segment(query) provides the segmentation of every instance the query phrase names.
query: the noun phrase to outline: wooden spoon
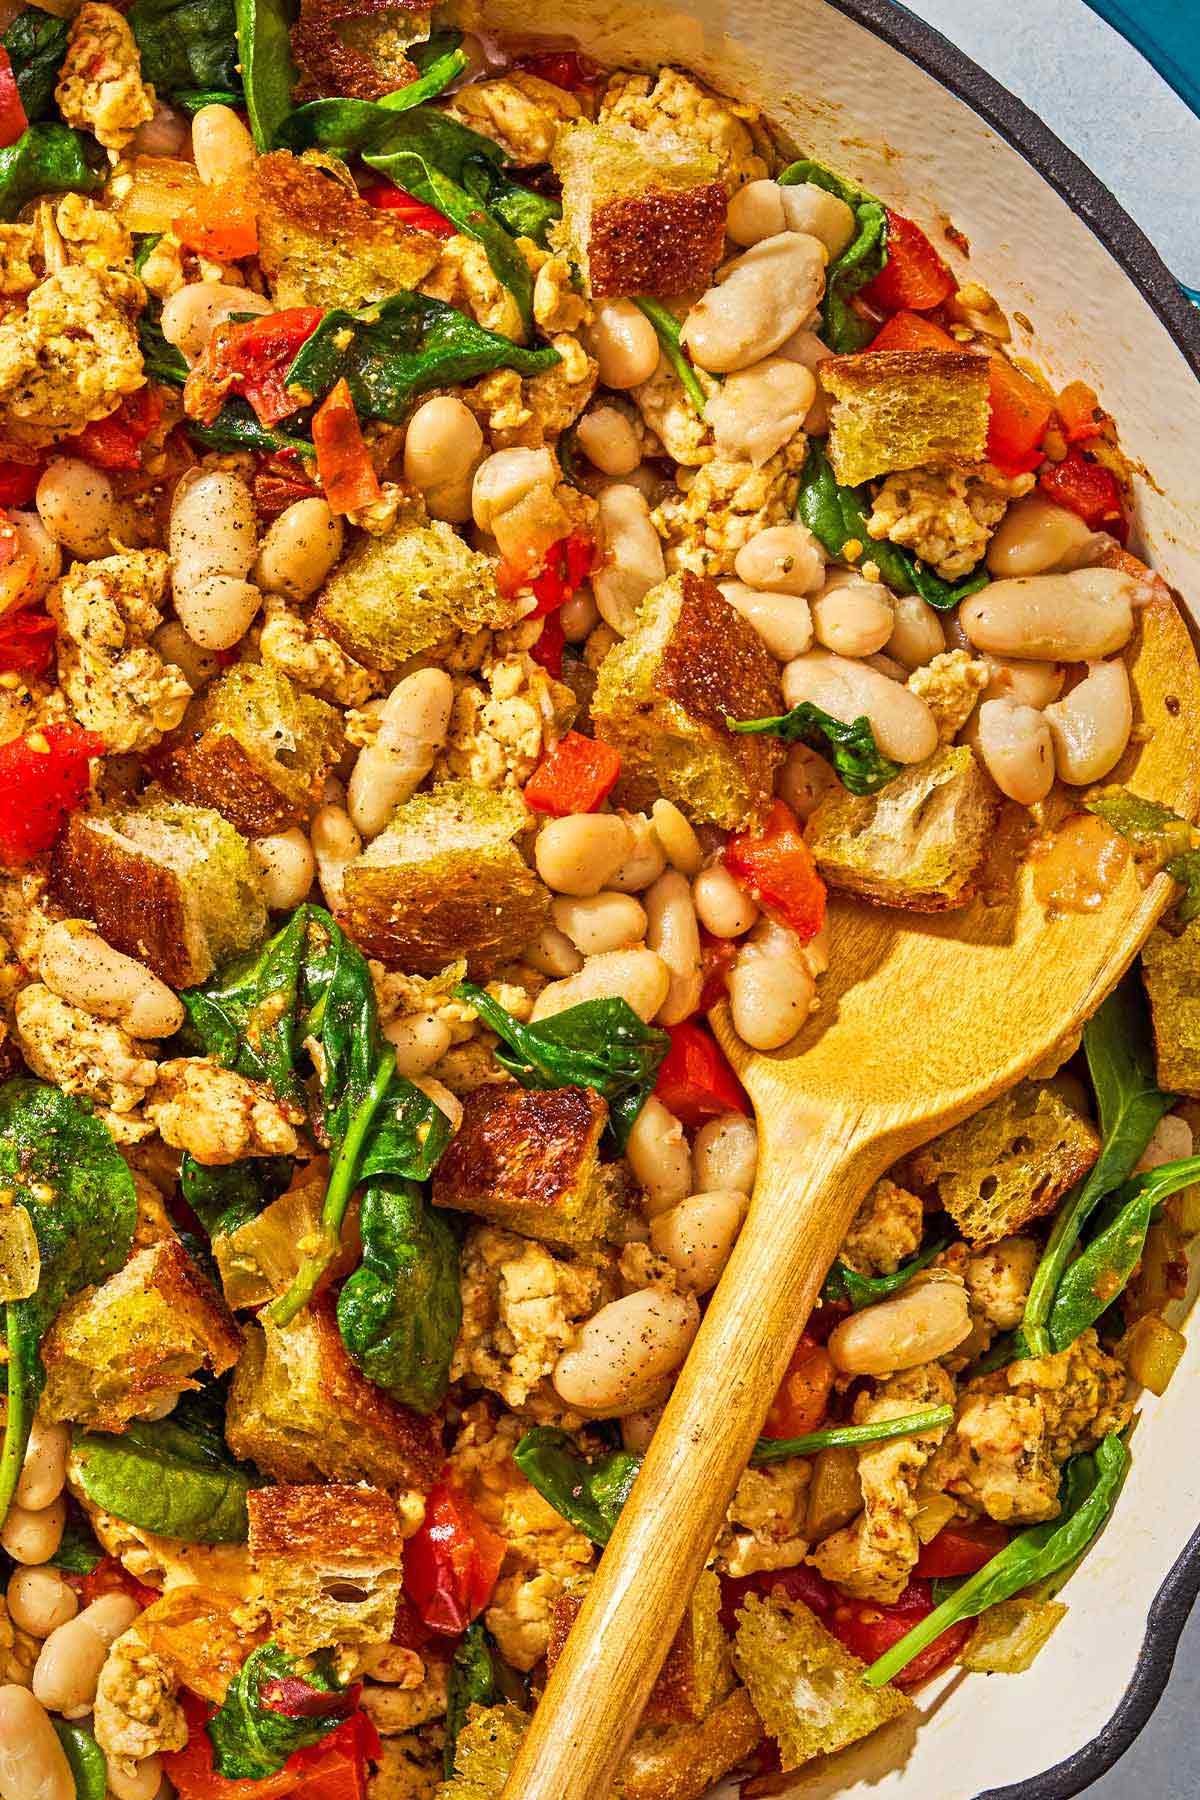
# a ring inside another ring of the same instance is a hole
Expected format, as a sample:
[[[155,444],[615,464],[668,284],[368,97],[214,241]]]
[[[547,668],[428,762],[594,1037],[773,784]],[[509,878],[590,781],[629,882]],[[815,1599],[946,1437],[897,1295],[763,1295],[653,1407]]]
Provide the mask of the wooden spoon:
[[[786,1053],[755,1055],[738,1042],[723,1006],[713,1024],[754,1102],[759,1126],[759,1171],[750,1213],[569,1639],[551,1677],[504,1791],[505,1800],[609,1800],[616,1770],[826,1273],[858,1206],[875,1179],[895,1160],[1003,1092],[1084,1023],[1128,966],[1174,890],[1164,875],[1143,886],[1130,865],[1098,910],[1050,918],[1033,896],[1027,870],[1011,905],[933,916],[907,915],[838,900],[832,905],[832,953],[818,1011]],[[1144,611],[1129,662],[1137,718],[1152,730],[1114,777],[1192,819],[1200,801],[1200,671],[1185,626],[1164,589]]]

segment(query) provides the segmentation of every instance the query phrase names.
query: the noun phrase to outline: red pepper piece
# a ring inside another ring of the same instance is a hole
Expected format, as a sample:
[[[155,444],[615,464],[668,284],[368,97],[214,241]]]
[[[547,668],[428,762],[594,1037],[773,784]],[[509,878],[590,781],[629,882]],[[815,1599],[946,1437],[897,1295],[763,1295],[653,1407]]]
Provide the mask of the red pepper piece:
[[[619,776],[621,764],[620,754],[598,738],[589,739],[574,731],[569,731],[543,759],[523,789],[525,801],[533,809],[558,817],[596,810],[611,791]]]
[[[33,499],[45,464],[40,460],[32,464],[28,464],[0,458],[0,507],[20,507],[28,505]]]
[[[871,343],[866,347],[870,351],[909,351],[931,349],[962,349],[943,327],[918,313],[906,309],[898,312],[887,320]]]
[[[807,1329],[801,1337],[765,1419],[761,1433],[763,1437],[776,1439],[802,1436],[819,1428],[825,1418],[835,1375],[835,1371],[828,1353]]]
[[[443,1475],[427,1497],[425,1518],[420,1530],[405,1543],[404,1588],[423,1624],[444,1635],[460,1634],[489,1603],[507,1547],[506,1542],[489,1528],[471,1502]]]
[[[453,222],[434,207],[419,200],[406,191],[382,180],[360,190],[360,197],[372,207],[395,214],[399,222],[441,238],[450,238],[458,229]]]
[[[838,1593],[816,1570],[803,1564],[792,1567],[775,1571],[761,1571],[739,1578],[724,1576],[720,1578],[722,1599],[720,1615],[723,1626],[730,1634],[736,1630],[737,1614],[747,1594],[769,1594],[778,1588],[789,1598],[801,1601],[824,1621],[838,1603]]]
[[[1083,442],[1101,435],[1109,417],[1100,406],[1096,392],[1083,381],[1075,381],[1066,385],[1057,397],[1055,408],[1063,435],[1069,444]]]
[[[540,558],[537,554],[503,559],[497,567],[496,580],[500,593],[508,599],[524,590],[534,593],[537,603],[531,617],[551,613],[566,602],[595,567],[596,546],[588,534],[577,530],[551,545]]]
[[[142,444],[162,419],[163,399],[158,387],[148,383],[134,394],[125,397],[115,411],[106,418],[89,423],[80,433],[62,442],[56,447],[106,470],[133,471],[140,469]]]
[[[345,513],[378,501],[381,491],[376,473],[369,457],[347,381],[344,377],[339,379],[313,418],[312,431],[317,463],[326,499],[333,512]]]
[[[533,659],[556,679],[561,679],[565,646],[565,636],[559,612],[555,611],[546,615],[542,630],[529,652]]]
[[[211,423],[225,395],[232,390],[244,395],[261,423],[270,426],[297,409],[300,402],[286,390],[286,375],[299,349],[315,331],[323,316],[321,308],[297,307],[250,320],[222,324],[215,330],[199,366],[189,375],[185,390],[185,406],[189,415]]]
[[[35,677],[46,672],[53,658],[56,640],[56,630],[53,622],[45,612],[24,609],[0,617],[0,671]]]
[[[18,87],[8,51],[0,44],[0,148],[8,147],[16,143],[28,126],[28,120]]]
[[[90,788],[90,762],[105,751],[102,737],[73,725],[49,725],[0,746],[0,866],[19,866],[53,846],[67,814],[81,805]]]
[[[861,296],[870,306],[887,313],[908,309],[920,312],[933,310],[955,292],[955,278],[925,233],[910,219],[887,208],[887,259],[881,272],[862,288]]]
[[[974,1573],[981,1568],[1009,1542],[1009,1533],[1002,1524],[987,1518],[950,1522],[921,1550],[915,1570],[916,1575],[923,1578],[950,1578]]]
[[[999,354],[990,356],[990,402],[991,410],[986,452],[988,459],[1008,476],[1030,472],[1042,461],[1041,446],[1053,415],[1054,405],[1052,397]]]
[[[88,1574],[78,1579],[78,1589],[82,1606],[86,1607],[101,1596],[112,1593],[119,1593],[129,1596],[143,1609],[162,1598],[159,1591],[138,1581],[113,1556],[104,1556]]]
[[[761,832],[734,835],[726,844],[724,859],[728,872],[743,884],[761,905],[796,932],[802,943],[810,941],[820,931],[825,915],[826,890],[795,815],[783,800],[776,799]]]
[[[1120,485],[1112,471],[1095,461],[1083,450],[1073,446],[1061,462],[1047,465],[1039,474],[1039,487],[1049,500],[1076,513],[1091,529],[1107,531],[1123,543],[1128,535],[1128,522],[1124,512]]]
[[[593,85],[600,79],[601,70],[587,56],[577,51],[552,51],[527,55],[517,58],[517,66],[531,75],[572,92],[577,92]]]
[[[913,1578],[898,1601],[888,1606],[877,1602],[841,1598],[824,1621],[827,1629],[852,1653],[871,1665],[933,1610],[930,1582]],[[949,1627],[906,1667],[894,1683],[905,1690],[915,1687],[952,1661],[959,1653],[974,1630],[973,1619]]]
[[[163,1755],[163,1767],[182,1800],[280,1800],[283,1795],[298,1794],[304,1800],[365,1800],[368,1759],[378,1759],[381,1740],[364,1713],[357,1711],[319,1741],[295,1752],[280,1771],[261,1779],[232,1779],[221,1776],[214,1768],[212,1745],[204,1727],[216,1709],[186,1691],[181,1698],[189,1734],[185,1749]]]
[[[355,1683],[343,1689],[330,1692],[317,1688],[299,1676],[284,1676],[263,1683],[259,1691],[261,1703],[266,1709],[291,1718],[322,1717],[344,1719],[356,1712],[361,1694],[361,1683]]]
[[[672,1042],[659,1068],[654,1093],[666,1108],[690,1128],[698,1127],[706,1120],[727,1112],[750,1113],[749,1101],[735,1073],[712,1034],[705,1026],[689,1020],[667,1028]]]
[[[207,187],[201,186],[173,222],[174,234],[184,246],[215,261],[232,262],[256,254],[258,250],[257,218],[252,194],[240,176]]]

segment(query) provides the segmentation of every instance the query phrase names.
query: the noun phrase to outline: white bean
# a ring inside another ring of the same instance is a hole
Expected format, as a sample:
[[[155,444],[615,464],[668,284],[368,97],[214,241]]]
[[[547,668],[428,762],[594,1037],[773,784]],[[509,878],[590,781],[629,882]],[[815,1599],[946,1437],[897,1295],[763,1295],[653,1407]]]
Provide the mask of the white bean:
[[[251,169],[257,160],[255,147],[249,131],[230,107],[217,103],[201,107],[192,119],[192,150],[197,172],[202,184],[217,185]]]
[[[169,539],[175,609],[189,636],[205,650],[230,649],[244,634],[261,603],[261,591],[245,578],[256,557],[256,519],[250,488],[240,476],[224,471],[189,472],[177,485],[171,513]]]
[[[75,1616],[78,1610],[78,1599],[74,1590],[58,1570],[45,1566],[17,1567],[10,1578],[5,1596],[9,1614],[16,1627],[39,1639],[45,1639],[52,1631]]]
[[[632,473],[641,463],[641,448],[637,432],[628,418],[617,407],[602,405],[594,408],[583,416],[575,430],[578,443],[591,463],[605,475],[619,478]]]
[[[252,572],[255,583],[265,592],[276,593],[299,603],[320,588],[340,556],[343,543],[343,523],[323,498],[314,496],[292,503],[273,520],[263,538]]]
[[[816,395],[816,379],[803,365],[777,354],[730,375],[708,401],[704,419],[713,432],[717,449],[727,458],[761,466],[796,435],[801,428]]]
[[[679,1286],[685,1293],[704,1294],[716,1286],[738,1235],[748,1207],[748,1198],[745,1192],[719,1190],[694,1193],[673,1208],[651,1220],[650,1243],[675,1269]]]
[[[699,1308],[694,1297],[650,1287],[606,1304],[582,1326],[573,1345],[559,1356],[551,1380],[562,1401],[591,1415],[613,1417],[642,1408],[664,1377],[678,1369],[686,1357],[699,1325]]]
[[[681,333],[682,341],[700,367],[716,374],[745,369],[777,349],[809,319],[822,295],[827,254],[823,243],[810,235],[785,231],[756,244],[727,266],[722,283],[709,289],[689,312]]]
[[[677,869],[672,868],[663,874],[646,893],[647,947],[661,957],[670,972],[669,991],[655,1016],[660,1025],[679,1024],[697,1010],[703,983],[698,925],[689,882]]]
[[[1035,492],[1021,498],[1009,507],[989,544],[986,560],[989,572],[997,578],[1030,576],[1074,569],[1082,563],[1094,540],[1093,532],[1076,513],[1051,503]]]
[[[16,554],[0,572],[0,615],[17,608],[36,604],[44,599],[51,586],[61,573],[63,560],[60,544],[48,530],[36,511],[11,511],[7,516],[16,533]],[[127,509],[117,506],[114,511],[114,524],[128,542],[136,541],[135,532],[125,529],[130,522]]]
[[[977,739],[979,755],[992,778],[1004,794],[1019,804],[1030,806],[1045,798],[1054,780],[1054,758],[1050,729],[1042,713],[1033,708],[1001,699],[983,701],[978,710]]]
[[[805,745],[797,743],[790,748],[779,776],[778,791],[801,823],[806,822],[824,797],[836,783],[836,777],[829,763],[816,752]]]
[[[807,651],[813,642],[812,620],[808,600],[798,595],[766,593],[735,580],[726,580],[718,583],[722,596],[753,628],[770,654],[781,662],[787,662]]]
[[[111,1645],[131,1624],[141,1610],[136,1601],[124,1594],[111,1593],[100,1597],[48,1636],[42,1646],[32,1676],[33,1693],[44,1706],[71,1716],[90,1709],[95,1699],[99,1677]]]
[[[618,815],[603,813],[583,813],[552,819],[537,834],[534,846],[535,865],[543,881],[555,892],[580,897],[598,894],[630,853],[631,845],[629,829]]]
[[[650,1219],[680,1202],[691,1190],[691,1162],[682,1123],[656,1096],[650,1094],[637,1115],[627,1141],[626,1156],[634,1175],[644,1193],[643,1210]]]
[[[213,677],[221,666],[214,653],[203,649],[189,638],[181,623],[176,619],[171,619],[162,625],[154,635],[152,642],[162,658],[178,667],[193,689],[197,690]]]
[[[38,481],[35,500],[40,521],[50,536],[75,556],[89,559],[109,555],[112,550],[112,534],[118,522],[118,510],[112,482],[105,472],[78,458],[61,457],[52,460]]]
[[[341,906],[342,880],[346,866],[362,852],[362,841],[345,809],[334,802],[326,802],[314,815],[310,829],[310,841],[316,862],[319,882],[328,905],[335,911]]]
[[[746,542],[736,554],[734,566],[737,577],[749,586],[766,592],[805,595],[816,589],[823,580],[825,570],[824,555],[818,542],[806,526],[799,524],[770,526],[757,533]]]
[[[441,394],[423,402],[412,415],[407,428],[404,446],[404,477],[423,494],[431,516],[455,523],[464,523],[471,517],[472,481],[484,451],[484,437],[476,417],[459,398]]]
[[[1159,1120],[1144,1151],[1134,1167],[1134,1174],[1152,1171],[1168,1162],[1192,1157],[1194,1150],[1194,1134],[1190,1124],[1177,1114],[1169,1113]]]
[[[26,1688],[13,1684],[0,1687],[0,1790],[8,1800],[76,1800],[76,1783],[64,1750],[45,1710]]]
[[[572,644],[583,643],[600,621],[599,609],[589,588],[585,587],[576,591],[558,611],[565,641]]]
[[[1096,568],[1060,574],[994,581],[959,607],[959,622],[971,644],[994,655],[1042,661],[1091,661],[1109,656],[1124,647],[1132,635],[1136,582],[1124,571]]]
[[[563,979],[576,973],[583,967],[583,958],[569,938],[554,925],[544,928],[523,952],[523,959],[539,972],[555,979]]]
[[[894,597],[892,632],[882,648],[908,672],[926,665],[947,648],[945,630],[936,610],[916,594]]]
[[[630,833],[632,847],[630,853],[610,878],[606,885],[619,891],[632,893],[643,892],[666,868],[666,854],[650,820],[643,814],[621,814]]]
[[[652,525],[648,503],[639,489],[625,482],[606,488],[598,498],[600,521],[608,554],[604,563],[592,576],[593,593],[601,618],[622,637],[633,629],[640,606],[647,593],[665,579],[666,571],[661,540]]]
[[[769,918],[762,920],[739,949],[729,974],[728,989],[732,1020],[739,1036],[753,1048],[763,1050],[779,1049],[793,1038],[808,1017],[815,995],[815,982],[795,934]]]
[[[732,939],[743,935],[758,921],[759,909],[745,888],[718,862],[700,872],[693,884],[693,900],[699,921],[713,936],[723,939]]]
[[[245,313],[263,315],[275,310],[266,297],[247,288],[218,281],[202,281],[187,284],[168,297],[162,308],[160,326],[166,341],[180,350],[188,362],[193,365],[200,359],[218,325],[225,323],[233,314]]]
[[[934,1360],[948,1353],[967,1337],[972,1329],[967,1291],[958,1279],[932,1279],[910,1283],[901,1293],[861,1310],[841,1322],[828,1339],[828,1352],[836,1368],[844,1374],[884,1376]]]
[[[45,1564],[58,1548],[66,1522],[65,1500],[61,1495],[44,1508],[29,1510],[17,1504],[11,1504],[0,1533],[0,1544],[15,1562],[25,1565]]]
[[[1042,715],[1053,742],[1055,769],[1060,780],[1079,787],[1096,781],[1111,771],[1125,751],[1132,727],[1132,700],[1126,666],[1119,657],[1111,661],[1089,663],[1087,676],[1062,699],[1046,707]]]
[[[696,1133],[692,1148],[692,1165],[695,1191],[734,1190],[744,1194],[752,1193],[756,1177],[758,1152],[757,1128],[753,1119],[747,1115],[731,1112],[706,1121]]]
[[[879,748],[886,756],[903,763],[920,762],[932,755],[938,744],[937,724],[928,705],[910,690],[863,663],[822,650],[809,652],[788,664],[783,673],[783,689],[788,708],[808,699],[847,725],[863,715],[868,716]]]
[[[397,1072],[408,1079],[428,1073],[451,1046],[452,1034],[449,1026],[432,1012],[426,1011],[399,1016],[386,1026],[383,1034],[395,1048]]]
[[[865,657],[880,651],[890,638],[894,627],[894,615],[887,590],[881,584],[852,580],[829,585],[809,601],[815,638],[823,647],[844,657]]]
[[[474,522],[483,531],[492,531],[497,516],[513,508],[536,488],[543,486],[553,488],[558,477],[552,450],[547,449],[512,448],[492,453],[480,463],[473,478],[471,499]]]
[[[269,909],[273,911],[290,911],[302,903],[309,893],[316,875],[316,862],[312,847],[302,828],[298,826],[281,833],[272,834],[253,840],[251,846],[252,855],[261,873],[263,891]]]
[[[651,820],[653,831],[671,866],[689,877],[697,874],[703,866],[704,852],[694,829],[685,815],[675,803],[665,798],[658,798],[651,807]]]
[[[452,679],[443,669],[425,668],[406,677],[395,686],[383,704],[377,736],[360,750],[348,785],[347,806],[352,821],[364,838],[372,838],[382,831],[398,805],[408,800],[429,772],[446,739],[454,696]]]
[[[778,235],[787,229],[782,188],[772,179],[760,179],[745,184],[730,199],[727,212],[726,231],[732,242],[748,248],[764,239]]]
[[[1015,704],[1031,706],[1040,710],[1059,697],[1064,683],[1065,669],[1058,664],[1006,659],[985,655],[991,674],[981,699],[1007,699]]]
[[[823,243],[831,261],[837,258],[852,240],[857,230],[857,220],[850,206],[841,198],[810,182],[783,186],[781,192],[787,230],[813,235]]]
[[[106,1752],[107,1787],[115,1800],[152,1800],[164,1779],[161,1758],[156,1754],[137,1760],[121,1758]]]
[[[61,1495],[66,1479],[66,1466],[70,1443],[70,1433],[67,1425],[45,1422],[35,1415],[15,1493],[16,1504],[33,1512],[45,1509]]]
[[[565,897],[554,900],[551,911],[555,926],[568,938],[576,950],[586,956],[635,946],[645,938],[647,929],[647,911],[635,897],[612,891],[581,898]]]
[[[648,1023],[659,1012],[670,986],[670,972],[660,956],[647,949],[636,948],[603,953],[588,958],[578,973],[566,979],[550,983],[536,998],[531,1016],[534,1023],[587,1000],[614,997],[624,998],[638,1016]]]
[[[627,390],[649,380],[658,366],[660,354],[659,340],[653,326],[631,299],[608,299],[596,304],[592,321],[583,334],[585,343],[598,364],[600,385],[617,390]]]
[[[114,1020],[135,1037],[156,1039],[170,1036],[181,1027],[186,1011],[176,995],[164,982],[139,961],[114,949],[85,921],[70,918],[51,925],[44,934],[40,954],[40,975],[44,983],[62,998],[99,1017]]]
[[[802,364],[813,372],[817,379],[816,396],[804,421],[804,429],[808,434],[823,435],[828,431],[830,396],[820,382],[819,365],[834,353],[811,329],[801,329],[780,346],[778,353]]]

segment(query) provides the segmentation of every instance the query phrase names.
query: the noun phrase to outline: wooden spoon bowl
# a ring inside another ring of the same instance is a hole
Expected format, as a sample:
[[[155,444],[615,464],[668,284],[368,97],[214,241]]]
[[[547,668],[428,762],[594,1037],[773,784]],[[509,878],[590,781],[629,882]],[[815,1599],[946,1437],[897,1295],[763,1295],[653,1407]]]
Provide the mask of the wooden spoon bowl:
[[[506,1800],[608,1800],[617,1768],[830,1263],[871,1183],[893,1162],[1008,1088],[1084,1024],[1128,966],[1174,891],[1165,875],[1144,885],[1130,863],[1097,910],[1048,917],[1023,869],[1009,904],[931,917],[833,901],[831,960],[818,1011],[785,1052],[753,1054],[736,1038],[724,1005],[713,1014],[713,1026],[754,1102],[760,1131],[758,1176],[749,1215],[563,1654],[557,1662],[504,1792]],[[1148,733],[1114,778],[1192,819],[1200,802],[1200,671],[1184,622],[1163,589],[1144,610],[1128,660],[1137,721]]]

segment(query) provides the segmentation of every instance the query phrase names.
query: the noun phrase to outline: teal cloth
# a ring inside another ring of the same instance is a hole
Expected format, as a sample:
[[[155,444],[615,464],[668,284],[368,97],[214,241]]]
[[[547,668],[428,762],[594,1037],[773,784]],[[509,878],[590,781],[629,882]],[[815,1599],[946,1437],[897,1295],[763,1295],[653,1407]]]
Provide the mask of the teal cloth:
[[[1200,116],[1200,37],[1195,0],[1087,0],[1094,10],[1146,57],[1181,98]]]

